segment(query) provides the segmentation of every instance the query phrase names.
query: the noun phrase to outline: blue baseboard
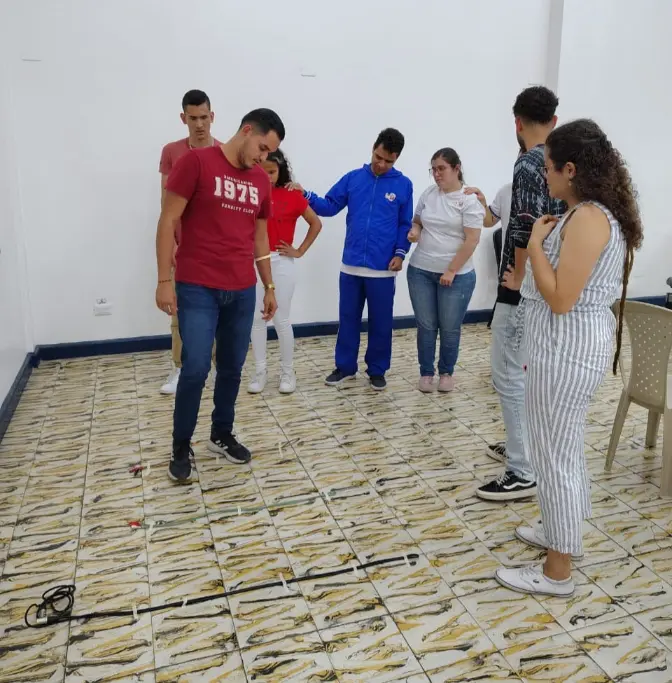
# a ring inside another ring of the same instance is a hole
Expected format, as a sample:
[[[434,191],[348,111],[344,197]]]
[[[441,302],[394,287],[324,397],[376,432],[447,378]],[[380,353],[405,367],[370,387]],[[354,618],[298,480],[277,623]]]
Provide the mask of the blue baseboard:
[[[58,344],[37,346],[33,353],[27,355],[7,396],[0,407],[0,442],[4,435],[33,369],[42,361],[58,360],[94,356],[169,350],[171,346],[171,335],[159,335],[131,338]],[[300,338],[319,336],[336,335],[338,328],[338,322],[330,322],[298,324],[294,326],[295,336]],[[483,323],[489,321],[491,313],[490,309],[468,311],[465,318],[465,324]],[[395,319],[394,329],[409,329],[415,326],[414,316],[403,316]],[[666,296],[636,298],[635,300],[665,307]],[[269,339],[277,339],[275,332],[271,327],[269,333]],[[362,325],[362,331],[366,332],[369,324],[365,320]]]
[[[38,346],[33,354],[32,362],[35,367],[42,361],[46,361],[95,356],[170,350],[171,346],[171,335],[158,335],[140,337],[69,343]],[[293,325],[295,337],[300,338],[335,335],[338,330],[338,321],[307,323]],[[465,324],[472,324],[489,322],[492,309],[469,310],[465,317]],[[394,330],[410,329],[416,326],[414,316],[401,316],[394,319]],[[655,297],[642,297],[635,300],[656,305],[665,306],[665,296]],[[276,340],[277,336],[273,328],[269,328],[269,339]],[[368,331],[368,320],[362,322],[362,332]]]
[[[130,338],[112,339],[106,340],[45,345],[36,347],[33,357],[33,366],[38,366],[41,361],[59,360],[102,355],[110,355],[156,351],[163,351],[171,348],[171,335],[156,335]]]
[[[0,442],[1,442],[17,407],[22,394],[32,372],[33,366],[33,353],[28,353],[25,358],[9,391],[6,397],[0,406]]]
[[[140,337],[45,345],[38,346],[32,356],[32,363],[35,368],[42,361],[46,361],[95,356],[170,350],[171,346],[171,335],[158,335]],[[338,321],[310,323],[295,324],[294,329],[295,337],[299,338],[334,335],[338,332]],[[465,319],[466,324],[482,323],[489,321],[491,310],[468,310]],[[416,326],[414,316],[401,316],[394,319],[394,329],[410,329]],[[276,340],[277,336],[272,326],[269,330],[269,339]],[[364,320],[362,324],[362,332],[368,332],[368,321]]]

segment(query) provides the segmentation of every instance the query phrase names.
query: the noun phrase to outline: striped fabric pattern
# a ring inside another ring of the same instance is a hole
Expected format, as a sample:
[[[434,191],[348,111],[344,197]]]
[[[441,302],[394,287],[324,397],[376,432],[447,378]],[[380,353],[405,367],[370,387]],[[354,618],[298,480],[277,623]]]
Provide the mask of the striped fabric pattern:
[[[536,475],[543,527],[551,549],[564,553],[582,555],[582,522],[591,516],[590,487],[584,452],[584,432],[589,404],[603,380],[611,359],[616,322],[611,307],[622,285],[623,268],[626,248],[620,225],[606,207],[596,204],[606,215],[611,225],[611,236],[574,308],[566,315],[555,315],[537,290],[529,265],[521,293],[525,300],[524,313],[524,341],[528,354],[526,385],[526,407],[530,461]],[[561,234],[568,213],[544,242],[544,249],[553,267],[557,269],[562,241]]]

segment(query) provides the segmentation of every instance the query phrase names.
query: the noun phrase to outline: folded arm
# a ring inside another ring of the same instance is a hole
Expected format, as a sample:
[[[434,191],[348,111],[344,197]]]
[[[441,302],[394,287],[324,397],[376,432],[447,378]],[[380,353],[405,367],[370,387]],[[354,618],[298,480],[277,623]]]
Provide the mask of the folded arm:
[[[610,237],[610,224],[605,214],[597,207],[590,205],[580,207],[563,226],[564,234],[557,270],[554,270],[543,249],[543,241],[533,237],[529,242],[528,252],[536,285],[544,299],[555,314],[566,314],[574,307]]]

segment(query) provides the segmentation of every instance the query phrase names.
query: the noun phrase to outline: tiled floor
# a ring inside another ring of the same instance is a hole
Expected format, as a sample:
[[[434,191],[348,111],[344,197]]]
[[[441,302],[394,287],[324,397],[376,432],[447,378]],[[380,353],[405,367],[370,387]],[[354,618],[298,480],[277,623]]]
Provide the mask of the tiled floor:
[[[474,498],[474,488],[500,470],[484,453],[484,446],[503,437],[498,401],[489,383],[489,331],[483,326],[466,327],[456,393],[426,396],[415,391],[414,333],[397,334],[389,391],[377,395],[361,380],[342,390],[326,388],[321,379],[331,368],[332,338],[298,341],[299,392],[283,398],[272,384],[261,397],[240,394],[238,432],[255,453],[251,468],[219,463],[205,448],[211,390],[206,391],[195,447],[199,480],[189,486],[174,485],[165,475],[170,442],[172,400],[156,393],[169,368],[167,353],[45,363],[33,375],[0,450],[0,675],[2,683],[125,681],[153,683],[209,681],[310,681],[440,683],[455,681],[672,682],[672,503],[659,500],[660,453],[642,449],[646,415],[632,410],[612,474],[603,473],[604,452],[622,383],[608,377],[593,407],[585,441],[593,485],[594,517],[586,526],[586,556],[574,572],[579,586],[572,600],[537,599],[500,589],[491,578],[498,565],[529,561],[540,555],[514,539],[515,526],[538,517],[537,503],[489,504]],[[421,554],[417,566],[383,566],[363,576],[348,575],[266,590],[139,617],[98,619],[31,630],[23,626],[23,613],[49,586],[76,582],[75,612],[143,607],[345,566],[411,552]],[[137,462],[148,468],[138,477],[128,471]],[[154,527],[131,530],[133,519]]]

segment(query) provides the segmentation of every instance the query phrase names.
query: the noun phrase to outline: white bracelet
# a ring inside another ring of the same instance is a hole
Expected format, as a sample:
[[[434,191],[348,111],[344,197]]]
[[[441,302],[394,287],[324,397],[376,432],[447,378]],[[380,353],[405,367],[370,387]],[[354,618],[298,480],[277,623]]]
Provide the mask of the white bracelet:
[[[255,263],[257,263],[261,261],[266,260],[271,258],[271,253],[267,254],[267,255],[259,257],[255,259]]]

